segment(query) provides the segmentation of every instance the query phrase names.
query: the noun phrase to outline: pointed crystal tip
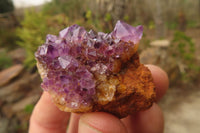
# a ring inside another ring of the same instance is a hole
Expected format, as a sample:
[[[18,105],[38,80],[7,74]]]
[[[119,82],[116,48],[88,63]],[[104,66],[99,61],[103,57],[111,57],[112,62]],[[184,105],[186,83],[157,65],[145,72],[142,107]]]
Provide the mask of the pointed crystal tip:
[[[129,42],[129,41],[134,43],[135,44],[139,43],[140,39],[142,38],[143,32],[143,26],[140,25],[136,27],[132,27],[132,26],[124,22],[119,20],[119,22],[118,20],[113,31],[111,34],[113,37],[120,39],[124,41]]]

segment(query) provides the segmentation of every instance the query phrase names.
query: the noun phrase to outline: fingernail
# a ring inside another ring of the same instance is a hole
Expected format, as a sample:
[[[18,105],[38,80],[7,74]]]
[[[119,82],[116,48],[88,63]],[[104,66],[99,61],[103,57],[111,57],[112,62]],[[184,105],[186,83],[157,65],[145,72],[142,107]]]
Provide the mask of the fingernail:
[[[102,132],[95,128],[90,125],[82,119],[81,120],[80,118],[79,123],[78,133],[102,133]]]

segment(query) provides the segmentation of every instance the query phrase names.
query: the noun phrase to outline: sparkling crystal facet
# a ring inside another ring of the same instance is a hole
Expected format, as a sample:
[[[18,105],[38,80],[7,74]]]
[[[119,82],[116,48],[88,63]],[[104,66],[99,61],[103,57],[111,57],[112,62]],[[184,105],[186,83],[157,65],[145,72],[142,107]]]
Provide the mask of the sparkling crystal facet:
[[[124,22],[120,21],[119,20],[116,24],[116,25],[113,32],[111,34],[117,38],[127,42],[130,41],[136,44],[138,43],[142,36],[143,32],[143,27],[141,26],[133,27],[129,25]]]

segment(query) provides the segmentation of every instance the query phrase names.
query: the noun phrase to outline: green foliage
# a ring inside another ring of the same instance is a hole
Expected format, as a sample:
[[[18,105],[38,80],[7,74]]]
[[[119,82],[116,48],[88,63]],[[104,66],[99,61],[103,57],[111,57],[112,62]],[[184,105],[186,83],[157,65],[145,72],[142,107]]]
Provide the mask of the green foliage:
[[[4,13],[9,12],[14,10],[14,6],[12,0],[0,0],[0,13]]]
[[[85,18],[90,20],[92,17],[92,11],[90,10],[89,9],[86,13],[85,17],[87,17]]]
[[[42,13],[44,12],[36,12],[32,10],[31,11],[27,11],[26,10],[24,19],[21,23],[22,27],[17,29],[17,34],[20,39],[21,40],[16,43],[26,50],[27,57],[25,61],[25,66],[29,67],[27,68],[31,68],[36,65],[35,64],[34,54],[39,46],[43,44],[45,42],[45,38],[47,34],[57,34],[59,30],[60,30],[67,26],[66,25],[67,20],[66,16],[61,14],[62,15],[47,16],[49,15]]]
[[[76,18],[82,15],[83,17],[84,13],[83,15],[84,10],[83,5],[86,3],[81,0],[52,0],[52,2],[48,3],[44,6],[43,10],[45,13],[53,15],[63,13],[71,19],[73,18],[74,19],[78,19]]]
[[[112,19],[112,17],[110,13],[106,13],[104,20],[107,22],[111,21]]]
[[[123,19],[124,21],[128,22],[130,19],[129,15],[125,15]]]
[[[176,59],[180,69],[182,75],[182,79],[185,81],[190,81],[194,79],[192,78],[195,78],[197,73],[200,72],[200,68],[197,63],[196,61],[195,54],[195,45],[192,40],[193,39],[186,35],[185,34],[185,33],[178,31],[176,31],[174,35],[174,38],[172,42],[173,43],[171,49],[173,57]]]
[[[34,52],[37,50],[38,46],[44,43],[45,35],[45,31],[49,29],[48,28],[46,24],[45,25],[45,21],[47,21],[47,16],[46,16],[41,13],[34,13],[34,11],[26,11],[24,19],[21,24],[22,26],[22,28],[18,28],[17,30],[17,34],[18,36],[21,40],[16,43],[18,44],[26,50],[27,57],[25,61],[25,65],[29,67],[33,67],[35,64],[34,56]]]
[[[191,21],[193,20],[187,22],[187,27],[190,28],[197,28],[199,25],[198,21]]]
[[[86,22],[87,23],[91,25],[92,25],[93,21],[93,17],[91,16],[93,15],[91,10],[87,10],[84,17]]]
[[[2,47],[6,48],[10,50],[11,49],[13,49],[17,47],[16,43],[17,37],[15,31],[15,29],[2,29],[4,28],[0,29],[0,47]]]
[[[78,0],[51,0],[53,1],[47,4],[43,7],[43,12],[46,14],[52,15],[61,14],[65,14],[69,19],[72,25],[73,24],[77,24],[83,26],[87,29],[92,29],[96,30],[101,31],[105,24],[107,26],[104,22],[109,23],[103,19],[105,18],[100,18],[101,15],[97,13],[92,11],[90,8],[90,4],[93,4],[93,6],[95,2],[91,0],[84,0],[86,1]],[[106,16],[109,17],[109,15]]]
[[[177,29],[178,25],[179,24],[175,21],[171,21],[173,22],[166,22],[166,26],[170,29],[173,30]]]
[[[5,52],[7,51],[0,51],[0,70],[7,68],[11,66],[12,66],[13,63],[12,62],[11,56],[10,58],[9,55]]]
[[[154,21],[150,21],[148,24],[148,28],[151,29],[155,29],[155,25]]]
[[[166,25],[169,29],[174,30],[178,28],[179,26],[179,25],[176,21],[172,21],[170,22],[166,22]],[[197,22],[199,21],[189,20],[187,22],[187,28],[197,28],[199,23]]]
[[[31,114],[34,108],[34,105],[33,104],[30,104],[26,105],[26,107],[24,109],[25,112],[29,114]]]

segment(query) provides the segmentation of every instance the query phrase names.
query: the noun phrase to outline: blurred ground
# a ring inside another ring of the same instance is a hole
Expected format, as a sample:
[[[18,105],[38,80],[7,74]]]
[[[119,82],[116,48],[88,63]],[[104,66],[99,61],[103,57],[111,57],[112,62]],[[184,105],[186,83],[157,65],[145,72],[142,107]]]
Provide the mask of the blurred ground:
[[[196,86],[192,86],[189,88],[184,88],[186,89],[180,88],[170,88],[165,96],[161,101],[159,104],[163,110],[165,119],[165,133],[190,133],[188,132],[195,133],[199,133],[200,131],[200,119],[199,115],[200,105],[199,107],[200,99],[200,84]]]

